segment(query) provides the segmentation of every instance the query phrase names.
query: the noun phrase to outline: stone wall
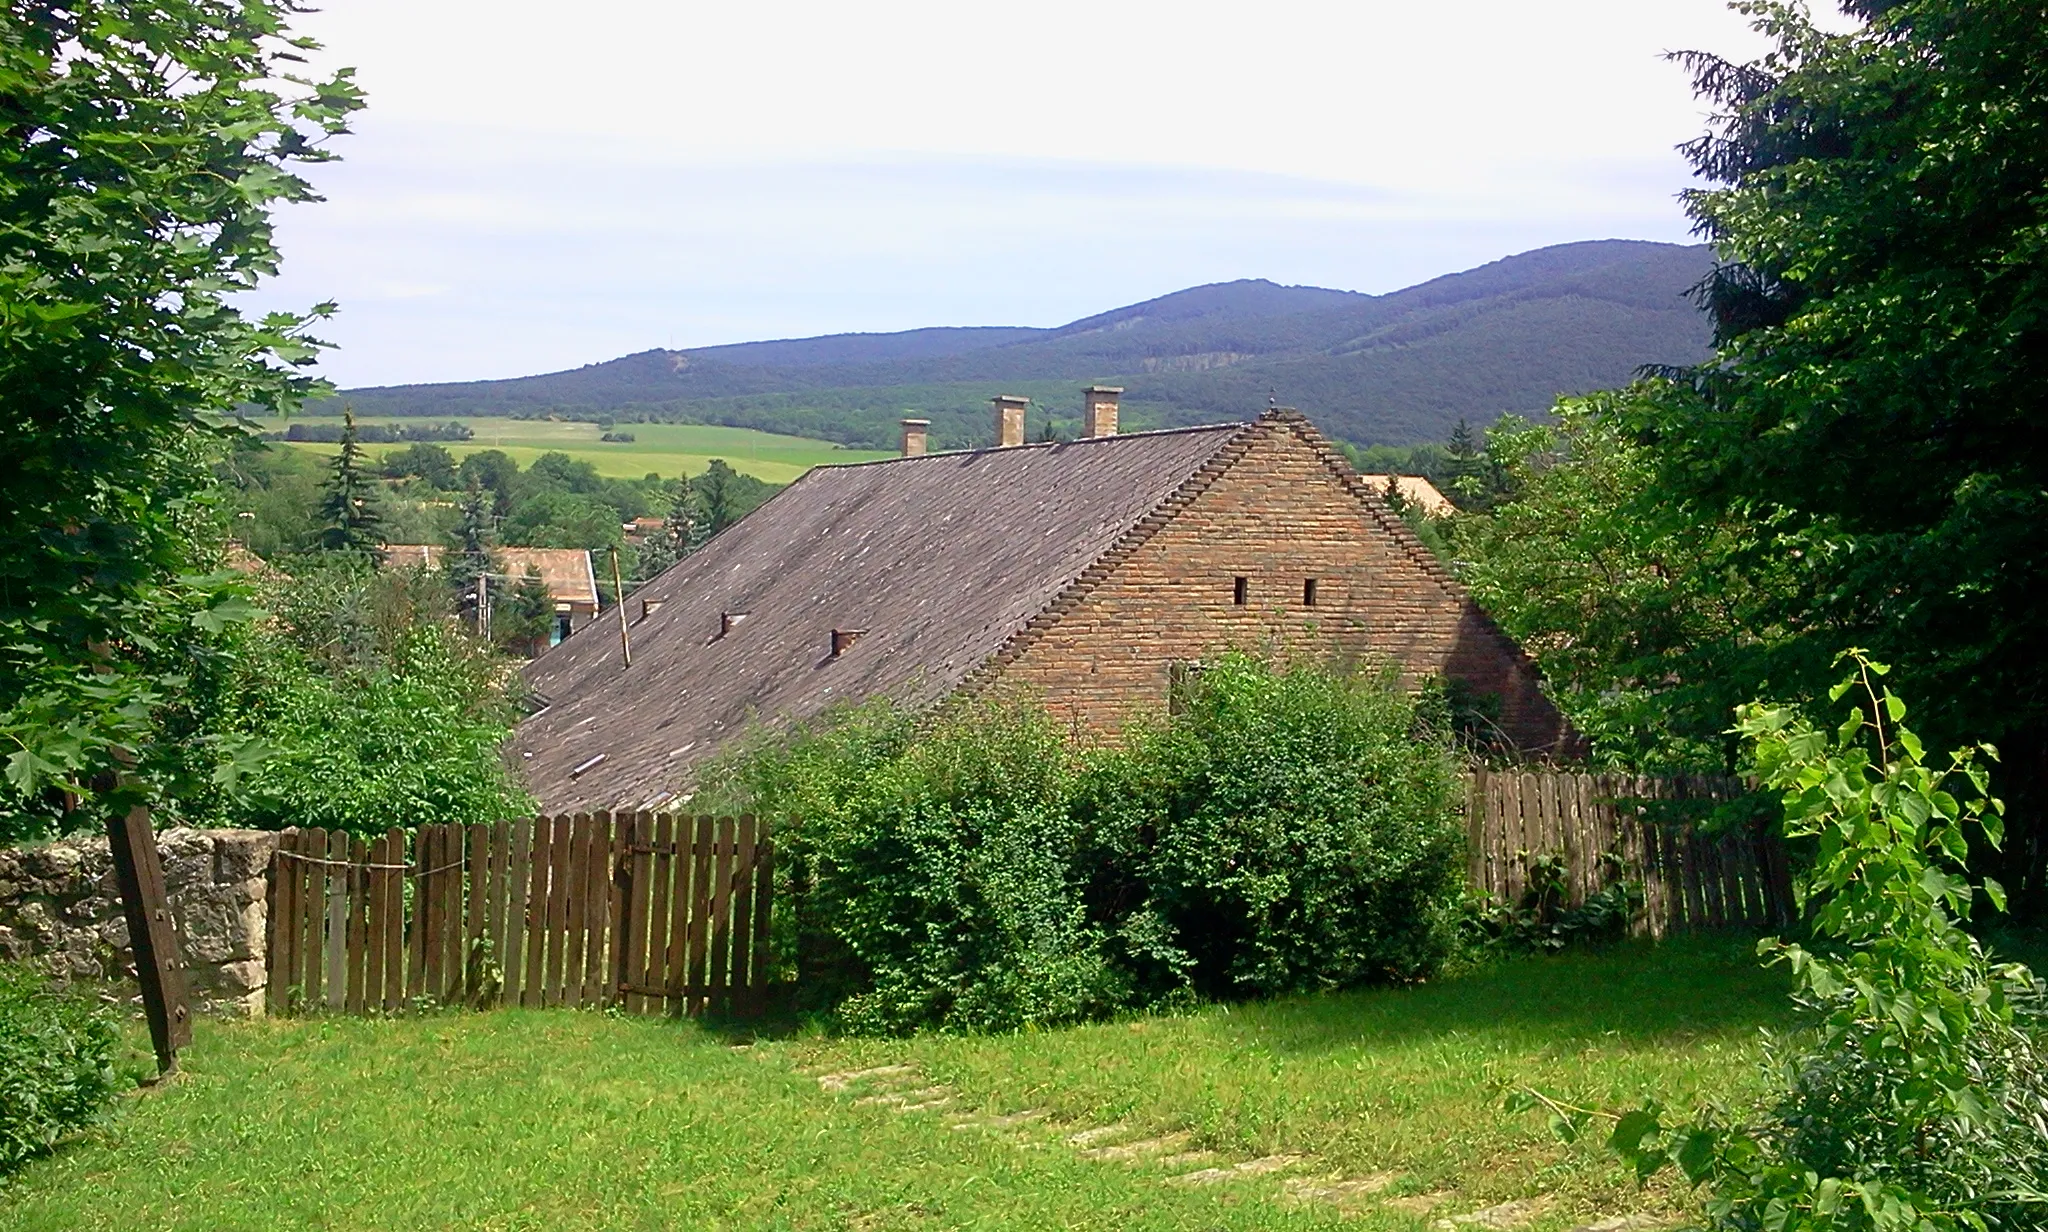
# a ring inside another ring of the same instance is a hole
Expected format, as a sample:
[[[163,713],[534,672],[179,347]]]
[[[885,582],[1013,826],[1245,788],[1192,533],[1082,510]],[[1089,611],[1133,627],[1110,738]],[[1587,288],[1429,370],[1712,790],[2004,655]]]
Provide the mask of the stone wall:
[[[174,923],[181,939],[195,1010],[237,1015],[262,1013],[266,977],[267,877],[278,836],[260,831],[172,829],[157,836]],[[43,962],[61,979],[132,980],[133,958],[106,838],[71,838],[44,845],[0,850],[0,959]]]

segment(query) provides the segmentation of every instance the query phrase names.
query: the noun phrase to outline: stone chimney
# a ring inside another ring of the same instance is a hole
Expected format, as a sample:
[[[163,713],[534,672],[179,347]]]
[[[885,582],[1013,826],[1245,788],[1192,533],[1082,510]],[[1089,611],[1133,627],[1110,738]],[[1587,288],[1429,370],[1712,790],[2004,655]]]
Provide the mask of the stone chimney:
[[[905,457],[913,457],[924,456],[928,449],[928,433],[930,421],[926,419],[907,418],[900,420],[902,432],[901,455]]]
[[[1022,445],[1025,440],[1025,411],[1029,404],[1029,398],[1013,395],[999,395],[992,400],[995,412],[996,446],[1001,449]]]
[[[1084,405],[1081,437],[1088,438],[1115,436],[1118,431],[1119,396],[1123,391],[1122,387],[1090,386],[1084,390]]]

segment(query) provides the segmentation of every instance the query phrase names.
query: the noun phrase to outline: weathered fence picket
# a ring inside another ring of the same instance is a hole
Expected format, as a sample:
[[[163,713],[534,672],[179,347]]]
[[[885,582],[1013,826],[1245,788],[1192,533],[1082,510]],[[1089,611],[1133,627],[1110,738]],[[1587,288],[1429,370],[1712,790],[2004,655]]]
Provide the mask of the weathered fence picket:
[[[772,908],[773,848],[756,819],[596,813],[484,825],[430,825],[365,840],[316,828],[286,831],[279,844],[271,884],[268,1008],[278,1014],[315,1010],[350,1013],[397,1012],[410,1001],[537,1006],[618,1005],[638,1013],[759,1013],[768,985],[766,942]]]
[[[1555,855],[1565,860],[1564,894],[1567,906],[1577,906],[1618,880],[1635,881],[1643,887],[1644,907],[1636,929],[1654,936],[1721,926],[1784,927],[1797,915],[1788,867],[1781,845],[1768,833],[1747,830],[1708,837],[1687,824],[1660,823],[1646,816],[1646,801],[1726,799],[1742,790],[1737,781],[1694,777],[1668,779],[1578,774],[1480,771],[1467,778],[1468,873],[1474,890],[1518,902],[1529,890],[1529,863],[1534,856]]]

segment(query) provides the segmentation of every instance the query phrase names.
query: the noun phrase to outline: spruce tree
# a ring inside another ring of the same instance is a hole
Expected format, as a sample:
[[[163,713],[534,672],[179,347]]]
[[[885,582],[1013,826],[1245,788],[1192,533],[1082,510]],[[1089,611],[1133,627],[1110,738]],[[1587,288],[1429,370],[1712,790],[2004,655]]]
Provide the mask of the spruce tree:
[[[530,566],[513,587],[508,602],[498,609],[499,614],[493,621],[494,635],[502,646],[514,652],[531,656],[546,648],[549,633],[555,617],[554,603],[539,573]]]
[[[316,543],[321,550],[375,555],[381,547],[381,513],[376,480],[363,472],[363,456],[352,414],[346,410],[340,448],[331,466],[320,509],[322,524]]]
[[[709,538],[738,520],[742,513],[736,473],[723,459],[711,459],[704,472],[690,481],[690,487],[696,499],[695,503],[704,536]]]
[[[1473,504],[1481,502],[1487,494],[1483,452],[1467,420],[1460,417],[1448,441],[1446,476],[1452,494],[1460,498],[1462,503]]]
[[[460,520],[456,533],[456,549],[447,566],[448,578],[460,611],[468,614],[473,623],[478,599],[478,581],[491,569],[491,551],[496,542],[491,497],[473,474],[460,508]]]

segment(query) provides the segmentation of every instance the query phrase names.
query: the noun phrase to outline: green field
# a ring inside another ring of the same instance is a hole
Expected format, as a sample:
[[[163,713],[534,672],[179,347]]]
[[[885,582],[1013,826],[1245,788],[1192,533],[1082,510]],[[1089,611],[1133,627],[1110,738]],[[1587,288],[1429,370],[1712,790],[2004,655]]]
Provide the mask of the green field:
[[[845,449],[831,442],[721,426],[678,424],[621,424],[614,430],[632,433],[636,439],[629,443],[607,443],[600,440],[603,430],[593,423],[460,417],[476,434],[470,442],[442,442],[457,458],[485,449],[500,449],[526,467],[545,452],[561,452],[592,463],[603,476],[636,479],[651,472],[670,478],[699,474],[713,458],[722,458],[737,471],[777,484],[788,483],[816,465],[864,461],[891,456],[886,453]],[[415,426],[445,423],[450,419],[363,417],[358,423]],[[330,454],[339,447],[331,444],[293,443],[291,447]],[[366,452],[375,458],[405,445],[366,445]],[[264,431],[280,431],[285,421],[262,419],[254,421]],[[324,417],[304,422],[330,425],[335,419]]]
[[[1469,1232],[1560,1232],[1636,1215],[1642,1228],[1666,1225],[1691,1197],[1667,1185],[1641,1190],[1592,1136],[1565,1147],[1537,1117],[1505,1111],[1503,1096],[1529,1082],[1613,1107],[1652,1090],[1683,1106],[1705,1092],[1738,1101],[1758,1086],[1758,1028],[1785,1024],[1788,1002],[1783,974],[1758,968],[1751,939],[1730,936],[1510,963],[1409,988],[1324,995],[1007,1036],[848,1040],[810,1033],[760,1041],[670,1021],[585,1011],[451,1012],[421,1017],[201,1024],[179,1078],[126,1100],[110,1121],[0,1183],[1,1223],[20,1230],[279,1229],[1051,1229],[1427,1232],[1447,1218]]]

